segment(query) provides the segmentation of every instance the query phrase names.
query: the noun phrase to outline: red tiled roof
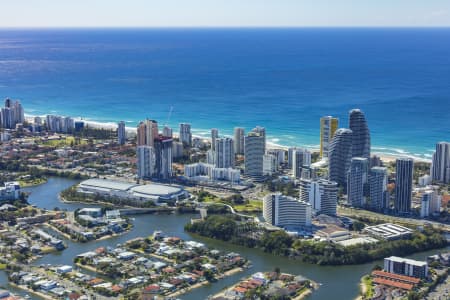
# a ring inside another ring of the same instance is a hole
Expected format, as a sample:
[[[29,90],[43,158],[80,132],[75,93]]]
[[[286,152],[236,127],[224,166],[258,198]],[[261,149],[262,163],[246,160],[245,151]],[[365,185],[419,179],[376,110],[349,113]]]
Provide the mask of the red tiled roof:
[[[104,281],[100,278],[93,278],[95,279],[90,279],[92,280],[88,281],[88,284],[93,285],[99,284],[103,282]]]
[[[376,270],[372,272],[373,277],[374,276],[385,277],[389,279],[404,281],[404,282],[414,284],[418,284],[420,281],[420,279],[413,277],[402,275],[391,273],[384,271],[380,271]]]
[[[145,288],[144,287],[144,291],[155,291],[160,289],[161,288],[157,285],[153,284],[154,285],[150,285]]]
[[[407,290],[412,290],[413,287],[415,287],[411,284],[398,282],[396,281],[395,281],[377,277],[373,279],[373,283],[380,284],[388,286],[402,289]]]
[[[171,273],[175,272],[175,269],[171,267],[167,267],[163,269],[163,272],[167,273]]]
[[[257,286],[261,286],[263,283],[261,281],[253,279],[251,279],[250,281],[249,279],[249,283],[250,283]]]
[[[242,287],[235,287],[234,290],[235,291],[239,293],[246,293],[247,291],[247,289]]]
[[[75,292],[74,292],[70,294],[69,295],[69,299],[71,300],[75,300],[81,297],[81,295]]]
[[[117,285],[113,285],[112,287],[111,285],[111,290],[115,292],[119,292],[123,289],[121,287]]]

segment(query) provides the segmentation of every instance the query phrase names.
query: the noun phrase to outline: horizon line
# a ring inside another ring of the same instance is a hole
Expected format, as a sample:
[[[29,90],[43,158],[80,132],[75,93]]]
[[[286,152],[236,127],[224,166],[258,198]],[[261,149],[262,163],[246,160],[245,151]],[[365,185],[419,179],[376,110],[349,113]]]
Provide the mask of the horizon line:
[[[257,25],[253,26],[0,26],[0,30],[75,30],[73,29],[82,30],[96,30],[101,29],[105,30],[109,29],[116,30],[120,29],[125,30],[129,29],[140,30],[149,30],[160,29],[165,30],[175,29],[179,30],[186,29],[257,29],[450,29],[450,24],[448,25],[437,26],[431,25],[417,26],[407,25],[403,26],[393,25],[360,25],[356,26],[350,25],[335,26],[319,25],[310,26],[306,25],[298,26],[286,26],[282,25],[278,26],[261,26]]]

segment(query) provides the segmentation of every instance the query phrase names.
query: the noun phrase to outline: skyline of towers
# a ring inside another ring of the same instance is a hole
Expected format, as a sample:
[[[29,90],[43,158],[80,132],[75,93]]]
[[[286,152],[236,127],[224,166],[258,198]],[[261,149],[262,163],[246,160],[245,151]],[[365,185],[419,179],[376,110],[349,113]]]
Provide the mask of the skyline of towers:
[[[348,169],[349,171],[352,155],[352,138],[353,134],[351,129],[341,128],[336,130],[335,134],[330,145],[328,174],[329,180],[337,182],[339,186],[340,186],[346,189],[347,177]]]
[[[351,160],[350,167],[348,172],[347,187],[347,200],[348,204],[354,207],[362,207],[366,204],[365,191],[367,186],[368,166],[368,159],[361,157],[353,157]]]
[[[47,115],[45,119],[45,123],[48,131],[54,132],[57,133],[72,133],[75,127],[75,123],[73,118],[66,116],[67,117],[55,115]]]
[[[12,100],[6,97],[5,101],[4,106],[0,111],[0,127],[8,129],[15,129],[16,125],[24,122],[25,120],[24,114],[24,110],[19,100]]]
[[[397,158],[396,161],[396,174],[395,191],[395,195],[394,208],[396,213],[403,214],[407,214],[411,212],[412,191],[413,173],[413,169],[414,163],[411,158]]]
[[[192,145],[192,140],[191,125],[188,123],[180,123],[179,126],[179,138],[180,142],[181,142],[189,147],[193,146]]]
[[[371,167],[369,174],[369,187],[370,203],[370,207],[374,210],[378,211],[382,211],[389,208],[389,193],[387,190],[387,168],[383,167]]]
[[[73,118],[54,115],[47,115],[45,121],[47,128],[47,130],[52,132],[59,133],[68,133],[72,132],[75,126],[75,124]]]
[[[370,161],[370,150],[371,144],[370,137],[370,133],[366,119],[364,113],[359,109],[352,109],[349,113],[349,129],[353,131],[352,144],[352,157],[361,157],[366,158]]]
[[[330,116],[321,117],[320,147],[321,155],[327,157],[325,153],[327,149],[326,140],[335,133],[328,146],[329,162],[329,179],[338,181],[346,190],[348,202],[354,206],[364,206],[366,196],[370,197],[369,207],[380,212],[389,207],[389,196],[387,192],[387,168],[378,167],[368,168],[372,165],[380,165],[380,158],[370,156],[370,132],[363,112],[357,108],[349,111],[349,129],[339,129],[333,132],[334,128],[338,123],[338,119]],[[153,150],[154,162],[153,169],[156,169],[156,159],[158,155],[158,165],[163,178],[171,177],[171,167],[168,163],[168,153],[175,150],[169,151],[167,146],[158,145],[163,152],[158,153],[154,142],[162,137],[158,133],[158,125],[156,121],[147,119],[139,124],[137,130],[138,146],[154,146]],[[234,131],[235,140],[228,138],[219,138],[219,130],[215,128],[211,129],[212,150],[216,150],[214,162],[217,168],[225,168],[234,167],[234,154],[241,151],[236,144],[244,145],[245,153],[245,138],[241,140],[244,128],[236,127]],[[395,192],[395,210],[401,213],[411,212],[411,196],[409,196],[412,185],[407,178],[414,168],[414,161],[411,168],[403,159],[397,159],[396,164],[397,172]],[[450,183],[450,142],[438,142],[432,161],[431,176],[434,182]],[[45,117],[27,117],[27,125],[23,127],[33,133],[31,126],[46,124],[48,131],[61,132],[69,132],[69,128],[74,128],[73,118],[50,115]],[[275,173],[277,168],[284,160],[286,150],[272,149],[266,151],[258,161],[262,161],[261,175]],[[303,166],[310,164],[310,158],[306,159],[303,152],[308,153],[308,150],[300,148],[290,148],[289,153],[294,177],[301,179]],[[119,121],[117,127],[117,142],[122,145],[126,142],[126,129],[124,121]],[[259,143],[260,149],[266,149],[266,129],[257,125],[252,132],[258,134],[264,141]],[[16,106],[20,112],[14,116],[20,116],[23,109],[19,101],[6,100],[4,109],[10,112]],[[251,173],[250,161],[254,158],[247,152],[245,164],[246,175]],[[347,135],[351,135],[351,155],[349,167],[346,166],[349,151]],[[182,123],[183,131],[192,138],[190,124]],[[168,127],[164,127],[162,136],[172,136],[172,130]],[[371,163],[361,163],[367,161],[367,157],[353,156],[359,153],[370,157]],[[3,119],[4,114],[0,114],[1,121],[10,122],[10,115]],[[196,137],[200,142],[202,149],[195,149],[202,151],[205,144],[202,138]],[[161,140],[167,140],[164,145],[171,143],[167,138]],[[144,165],[153,159],[147,159],[147,162],[143,161]],[[138,154],[138,159],[146,155]],[[431,184],[430,180],[422,186]],[[145,171],[137,171],[142,175]],[[368,187],[367,194],[364,184]],[[360,170],[367,169],[367,173]],[[331,158],[335,155],[336,159]],[[286,166],[283,162],[282,167]]]
[[[329,151],[329,147],[332,139],[334,136],[334,134],[338,127],[338,122],[339,124],[338,118],[330,116],[325,116],[320,119],[320,157],[323,158],[328,158]]]
[[[437,142],[435,151],[433,155],[431,171],[432,180],[437,182],[449,184],[450,182],[450,142]]]
[[[126,140],[126,132],[125,123],[124,121],[120,121],[118,124],[117,131],[117,141],[119,145],[121,145],[125,144]]]

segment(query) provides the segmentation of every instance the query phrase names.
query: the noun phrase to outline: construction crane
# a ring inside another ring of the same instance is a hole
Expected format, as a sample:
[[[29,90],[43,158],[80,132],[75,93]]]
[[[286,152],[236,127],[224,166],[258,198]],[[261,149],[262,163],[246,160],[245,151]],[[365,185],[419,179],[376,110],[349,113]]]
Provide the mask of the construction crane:
[[[173,110],[173,106],[170,106],[170,107],[166,123],[165,122],[164,126],[168,126]]]

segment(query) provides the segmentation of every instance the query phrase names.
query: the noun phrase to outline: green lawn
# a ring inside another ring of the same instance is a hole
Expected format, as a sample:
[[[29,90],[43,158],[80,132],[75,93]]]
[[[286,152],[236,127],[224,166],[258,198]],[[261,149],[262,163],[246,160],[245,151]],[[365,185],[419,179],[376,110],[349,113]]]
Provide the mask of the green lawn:
[[[233,207],[236,211],[241,212],[248,212],[261,211],[262,209],[262,201],[254,200],[250,200],[249,203],[240,205],[233,205]]]
[[[59,147],[70,146],[71,144],[75,144],[75,137],[71,136],[66,136],[68,137],[61,137],[61,139],[51,139],[41,143],[44,145],[54,147]],[[86,144],[87,142],[86,140],[82,139],[80,139],[79,143],[82,144]]]

